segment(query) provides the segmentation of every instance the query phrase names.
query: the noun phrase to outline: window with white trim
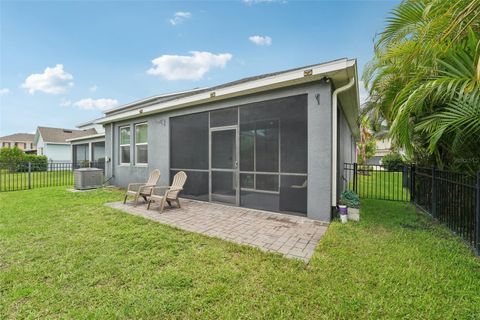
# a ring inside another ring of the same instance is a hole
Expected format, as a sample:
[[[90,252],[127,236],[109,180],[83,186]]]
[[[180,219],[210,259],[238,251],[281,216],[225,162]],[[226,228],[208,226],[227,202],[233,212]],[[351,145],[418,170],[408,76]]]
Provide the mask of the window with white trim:
[[[135,124],[135,154],[136,164],[148,164],[148,124],[146,123]]]
[[[131,135],[131,131],[130,126],[126,126],[124,127],[120,127],[119,152],[120,150],[120,163],[123,164],[129,164],[130,162],[130,149]]]

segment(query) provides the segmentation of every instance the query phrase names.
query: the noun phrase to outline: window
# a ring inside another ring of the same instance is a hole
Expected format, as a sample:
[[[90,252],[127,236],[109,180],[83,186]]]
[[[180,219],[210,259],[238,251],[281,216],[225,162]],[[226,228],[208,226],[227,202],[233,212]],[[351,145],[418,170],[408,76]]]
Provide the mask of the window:
[[[171,168],[180,169],[200,169],[208,171],[209,165],[209,130],[208,126],[209,120],[208,113],[199,113],[172,118],[170,121],[170,133],[171,145],[170,160]]]
[[[91,144],[92,148],[91,153],[92,151],[92,159],[93,163],[92,165],[96,168],[105,169],[105,142],[95,142]]]
[[[73,160],[75,167],[84,167],[88,166],[88,144],[80,144],[78,145],[73,145]]]
[[[181,170],[186,172],[188,177],[183,190],[182,195],[185,197],[201,200],[209,201],[209,117],[209,113],[199,113],[170,118],[170,166],[171,164],[170,178],[172,179],[177,172]]]
[[[210,112],[210,127],[219,127],[223,126],[236,125],[238,121],[238,109],[236,108],[232,108],[228,109],[224,109]]]
[[[279,157],[280,123],[278,119],[273,119],[269,120],[264,120],[242,123],[240,127],[240,169],[243,174],[241,176],[241,188],[261,190],[266,191],[279,192]],[[257,172],[268,172],[273,174],[260,174]]]
[[[135,127],[135,146],[136,164],[147,164],[148,162],[148,127],[147,123],[143,123],[141,124],[136,124]]]
[[[182,195],[199,200],[229,202],[237,194],[240,206],[265,210],[300,213],[306,213],[308,184],[307,177],[307,117],[308,95],[301,95],[252,103],[231,108],[174,117],[170,118],[170,180],[179,171],[185,171],[188,176]],[[239,169],[238,176],[230,172]],[[234,165],[239,155],[238,166]]]
[[[92,160],[95,162],[104,162],[105,160],[105,142],[95,142],[93,143],[92,144]]]
[[[121,127],[120,130],[120,163],[123,164],[129,164],[130,162],[130,143],[131,131],[129,126],[125,126],[127,127]]]
[[[307,95],[299,95],[240,106],[240,119],[239,123],[240,133],[240,201],[241,206],[266,210],[306,213],[307,201],[307,104]]]

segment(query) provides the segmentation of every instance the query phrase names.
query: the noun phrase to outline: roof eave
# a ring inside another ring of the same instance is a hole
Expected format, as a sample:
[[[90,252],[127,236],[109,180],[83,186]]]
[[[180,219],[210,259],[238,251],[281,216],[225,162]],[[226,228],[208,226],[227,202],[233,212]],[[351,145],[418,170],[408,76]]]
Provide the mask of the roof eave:
[[[294,85],[317,81],[328,75],[330,73],[356,66],[356,60],[341,59],[330,63],[316,65],[279,74],[269,77],[255,80],[218,89],[214,91],[208,91],[162,103],[153,105],[149,105],[143,108],[124,112],[99,119],[96,123],[103,124],[144,116],[197,105],[208,102],[212,102],[250,94],[282,88]],[[305,76],[304,71],[312,70],[311,75]],[[141,106],[144,103],[151,102],[145,100],[137,105]]]
[[[44,141],[44,144],[60,145],[69,145],[69,143],[67,142],[56,142]]]
[[[79,137],[68,139],[65,140],[68,142],[72,142],[84,140],[98,138],[105,137],[105,133],[99,133],[97,134],[91,135]]]

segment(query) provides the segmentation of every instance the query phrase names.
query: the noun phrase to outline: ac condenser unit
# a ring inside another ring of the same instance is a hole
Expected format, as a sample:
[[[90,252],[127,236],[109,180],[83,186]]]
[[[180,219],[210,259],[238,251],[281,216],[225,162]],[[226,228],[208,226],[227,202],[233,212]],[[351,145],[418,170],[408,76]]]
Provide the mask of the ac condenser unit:
[[[82,168],[74,170],[74,188],[78,190],[92,189],[102,187],[103,181],[103,170],[96,168]]]

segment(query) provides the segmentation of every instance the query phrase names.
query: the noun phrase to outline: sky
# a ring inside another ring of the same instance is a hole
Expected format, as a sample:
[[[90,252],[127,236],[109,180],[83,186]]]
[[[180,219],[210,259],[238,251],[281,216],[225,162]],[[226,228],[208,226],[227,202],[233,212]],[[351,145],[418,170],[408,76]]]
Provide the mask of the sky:
[[[105,110],[154,95],[212,86],[254,75],[284,70],[346,57],[357,59],[360,75],[364,65],[372,58],[374,37],[384,29],[386,16],[400,1],[296,1],[292,0],[182,1],[0,1],[0,136],[20,132],[34,132],[37,126],[72,128],[81,123],[101,117]]]

